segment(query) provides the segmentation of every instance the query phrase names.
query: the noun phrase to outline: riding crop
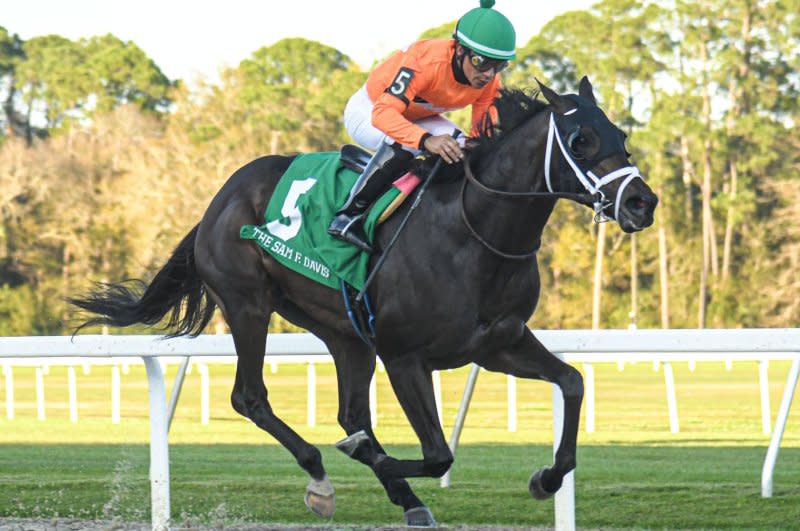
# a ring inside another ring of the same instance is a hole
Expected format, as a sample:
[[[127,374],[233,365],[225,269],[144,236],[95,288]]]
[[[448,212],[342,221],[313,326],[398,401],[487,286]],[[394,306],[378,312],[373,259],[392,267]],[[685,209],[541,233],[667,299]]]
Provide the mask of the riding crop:
[[[366,280],[363,287],[358,294],[355,299],[357,303],[361,302],[369,286],[380,269],[388,256],[389,252],[396,242],[400,234],[407,224],[411,215],[420,203],[421,199],[430,183],[438,172],[442,164],[442,160],[441,156],[435,163],[422,185],[415,199],[392,238],[389,242],[372,270]],[[461,132],[456,129],[451,136],[454,138],[460,137]]]

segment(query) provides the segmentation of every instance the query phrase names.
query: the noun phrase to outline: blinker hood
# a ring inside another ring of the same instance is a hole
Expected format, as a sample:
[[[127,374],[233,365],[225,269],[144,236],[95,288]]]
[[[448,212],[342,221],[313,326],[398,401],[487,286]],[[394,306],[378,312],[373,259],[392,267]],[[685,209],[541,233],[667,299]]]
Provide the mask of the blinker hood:
[[[601,143],[597,152],[590,158],[572,156],[573,160],[585,173],[605,159],[615,154],[626,153],[621,135],[605,116],[600,108],[580,96],[572,94],[563,96],[575,103],[576,107],[563,114],[553,113],[557,133],[566,147],[570,148],[574,139],[582,133],[582,128],[590,128],[595,131]]]

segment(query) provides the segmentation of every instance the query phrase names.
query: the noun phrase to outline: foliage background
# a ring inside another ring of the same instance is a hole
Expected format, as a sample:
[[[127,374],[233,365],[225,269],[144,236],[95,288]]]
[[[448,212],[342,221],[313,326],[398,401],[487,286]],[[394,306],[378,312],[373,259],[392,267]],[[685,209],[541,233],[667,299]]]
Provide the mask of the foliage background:
[[[659,1],[603,0],[589,9],[557,16],[518,50],[518,60],[503,75],[505,84],[532,90],[538,77],[560,92],[573,92],[581,75],[588,74],[607,114],[627,131],[634,160],[661,196],[655,227],[632,238],[611,225],[596,227],[587,210],[564,201],[552,217],[541,254],[545,290],[532,326],[542,328],[613,327],[751,327],[795,326],[800,316],[800,205],[798,107],[800,52],[800,0]],[[168,78],[137,45],[108,34],[74,41],[53,34],[21,40],[10,27],[0,31],[0,335],[59,334],[70,332],[70,315],[62,297],[88,288],[91,281],[149,277],[199,219],[214,193],[237,167],[262,154],[334,149],[348,140],[340,118],[347,99],[367,77],[346,55],[322,43],[293,37],[259,49],[222,74],[220,82],[201,81],[191,86]],[[455,23],[449,21],[424,33],[425,37],[448,37]],[[287,330],[289,325],[273,316],[272,330]],[[467,113],[458,112],[453,119],[463,122]],[[218,316],[212,326],[225,327]]]

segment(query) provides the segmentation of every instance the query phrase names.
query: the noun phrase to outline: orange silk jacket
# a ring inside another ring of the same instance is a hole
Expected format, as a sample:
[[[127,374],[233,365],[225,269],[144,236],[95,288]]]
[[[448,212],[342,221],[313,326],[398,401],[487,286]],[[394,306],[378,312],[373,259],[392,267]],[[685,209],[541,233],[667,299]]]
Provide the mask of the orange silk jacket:
[[[374,104],[371,124],[395,140],[412,148],[419,149],[420,140],[427,131],[411,122],[427,117],[472,105],[472,134],[476,134],[476,128],[499,93],[500,81],[498,75],[481,90],[456,80],[452,65],[455,43],[452,39],[434,39],[414,42],[407,49],[396,52],[372,71],[368,77],[366,84],[367,91]]]

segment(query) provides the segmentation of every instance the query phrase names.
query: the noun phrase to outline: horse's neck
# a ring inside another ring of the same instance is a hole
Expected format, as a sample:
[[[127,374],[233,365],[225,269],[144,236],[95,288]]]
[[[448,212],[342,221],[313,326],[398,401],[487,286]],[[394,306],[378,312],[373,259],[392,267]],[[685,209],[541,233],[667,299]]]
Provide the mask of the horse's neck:
[[[468,187],[465,206],[470,219],[476,218],[475,226],[478,232],[498,249],[512,253],[522,253],[538,247],[543,229],[555,205],[555,199],[546,197],[538,198],[497,198]],[[489,188],[510,192],[546,192],[544,173],[545,144],[547,136],[547,117],[543,113],[517,129],[499,145],[495,153],[474,171],[477,179]]]

